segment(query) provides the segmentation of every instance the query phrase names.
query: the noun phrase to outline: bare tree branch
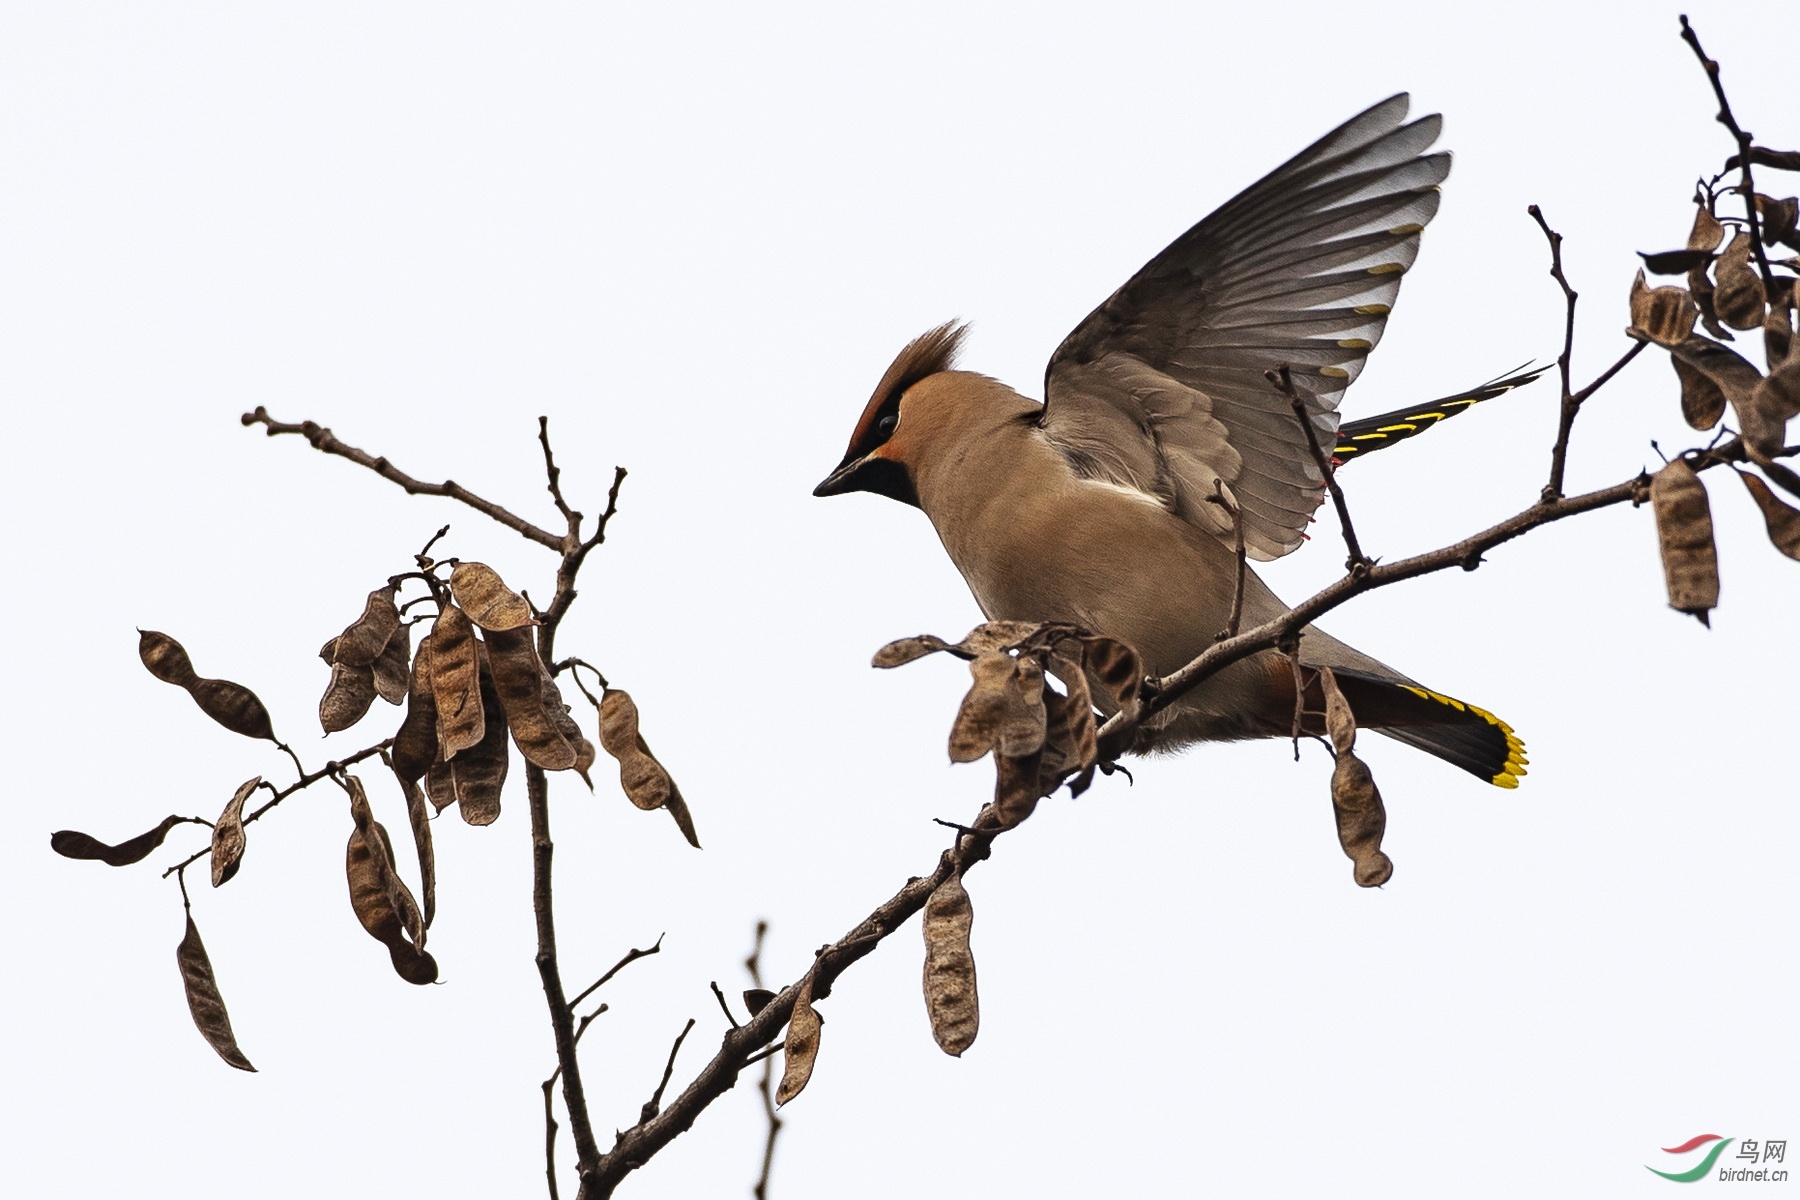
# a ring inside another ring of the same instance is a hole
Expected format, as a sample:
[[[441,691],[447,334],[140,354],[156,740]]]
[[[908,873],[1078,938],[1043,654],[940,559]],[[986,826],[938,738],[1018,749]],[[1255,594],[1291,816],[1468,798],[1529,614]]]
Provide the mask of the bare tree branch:
[[[269,435],[296,434],[305,437],[314,448],[324,453],[344,457],[375,472],[412,494],[443,496],[457,500],[481,512],[499,523],[552,550],[560,552],[564,549],[563,539],[448,480],[440,484],[422,482],[397,469],[384,457],[373,456],[338,439],[331,430],[311,421],[292,424],[278,421],[271,417],[264,407],[260,406],[252,412],[243,414],[240,420],[244,426],[265,425]]]
[[[647,949],[632,949],[588,987],[568,1002],[571,1009],[579,1005],[590,995],[619,973],[623,968],[640,959],[660,953],[664,934],[659,936],[655,944]]]
[[[640,1109],[640,1123],[652,1119],[660,1112],[662,1099],[671,1078],[675,1062],[683,1042],[696,1024],[695,1019],[689,1018],[680,1034],[675,1039],[659,1084],[652,1096]]]
[[[1753,135],[1739,127],[1723,88],[1720,65],[1705,54],[1687,17],[1680,15],[1681,37],[1691,48],[1705,70],[1720,107],[1716,118],[1732,135],[1738,146],[1738,164],[1741,172],[1739,190],[1744,200],[1751,246],[1767,296],[1773,297],[1775,293],[1775,280],[1762,243],[1760,216],[1755,201],[1755,189],[1752,173]]]
[[[767,1125],[767,1130],[760,1172],[752,1193],[755,1200],[766,1200],[777,1139],[783,1125],[775,1107],[772,1057],[777,1048],[772,1046],[745,1061],[747,1066],[761,1059],[765,1066],[758,1085]],[[762,990],[761,956],[768,927],[767,920],[758,920],[753,948],[744,963],[754,988]]]
[[[1363,552],[1358,542],[1344,496],[1335,478],[1335,472],[1319,441],[1304,399],[1293,385],[1289,365],[1283,364],[1264,373],[1266,379],[1289,400],[1295,416],[1302,428],[1312,456],[1333,499],[1348,554],[1346,569],[1353,572],[1365,569],[1372,561]]]

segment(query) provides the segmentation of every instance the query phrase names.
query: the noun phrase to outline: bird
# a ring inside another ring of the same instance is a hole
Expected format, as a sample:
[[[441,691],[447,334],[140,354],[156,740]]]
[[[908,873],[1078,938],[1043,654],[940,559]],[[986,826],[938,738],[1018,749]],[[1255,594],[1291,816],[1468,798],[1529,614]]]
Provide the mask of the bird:
[[[1328,488],[1292,402],[1264,374],[1285,365],[1321,449],[1343,466],[1536,377],[1529,371],[1431,402],[1340,426],[1337,405],[1379,340],[1450,169],[1450,153],[1431,150],[1442,127],[1439,114],[1408,121],[1409,97],[1401,92],[1350,119],[1201,220],[1150,261],[1068,334],[1049,359],[1042,403],[956,363],[968,326],[952,321],[907,343],[882,376],[853,430],[847,452],[813,494],[875,493],[922,509],[989,621],[1068,622],[1130,644],[1153,676],[1170,673],[1208,649],[1226,629],[1242,569],[1242,627],[1273,619],[1287,608],[1238,555],[1271,561],[1297,549]],[[1516,787],[1528,764],[1523,744],[1509,725],[1485,710],[1438,692],[1309,625],[1296,652],[1304,673],[1277,651],[1264,651],[1224,668],[1138,726],[1128,752],[1169,752],[1200,742],[1294,736],[1297,688],[1312,713],[1324,709],[1317,668],[1330,667],[1358,722],[1502,787]]]

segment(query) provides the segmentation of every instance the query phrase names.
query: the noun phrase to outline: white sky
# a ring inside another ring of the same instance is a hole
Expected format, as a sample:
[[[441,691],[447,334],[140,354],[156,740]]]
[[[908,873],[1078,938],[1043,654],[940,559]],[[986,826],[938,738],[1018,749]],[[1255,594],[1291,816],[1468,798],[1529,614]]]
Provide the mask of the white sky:
[[[808,6],[0,5],[0,391],[6,411],[9,867],[0,1190],[19,1197],[541,1195],[540,1083],[553,1063],[532,957],[523,794],[489,830],[438,823],[440,988],[403,985],[344,903],[342,796],[320,788],[252,827],[242,874],[195,905],[254,1076],[224,1068],[189,1022],[172,959],[182,913],[159,869],[202,838],[193,826],[126,871],[51,856],[53,828],[124,839],[171,812],[213,815],[249,774],[289,777],[275,753],[216,728],[135,662],[135,626],[181,637],[201,671],[253,685],[311,766],[382,736],[393,709],[320,745],[316,647],[445,520],[452,551],[546,594],[548,555],[447,501],[409,498],[364,470],[237,426],[257,403],[547,520],[533,421],[548,413],[576,504],[596,512],[614,462],[633,472],[564,641],[638,696],[648,738],[683,783],[707,850],[687,850],[667,818],[555,784],[563,966],[573,987],[667,930],[666,952],[621,976],[583,1049],[598,1127],[630,1122],[684,1019],[698,1017],[675,1086],[712,1051],[721,1023],[706,981],[737,991],[754,920],[774,923],[767,965],[783,981],[935,856],[991,785],[989,767],[947,768],[942,742],[967,676],[948,659],[877,674],[867,656],[893,636],[963,633],[980,615],[919,513],[874,497],[812,500],[875,380],[904,340],[955,314],[975,321],[967,362],[1035,394],[1048,353],[1077,320],[1170,238],[1336,122],[1401,88],[1444,116],[1457,165],[1386,339],[1344,406],[1353,417],[1460,388],[1557,349],[1562,315],[1529,201],[1561,228],[1583,305],[1576,372],[1586,379],[1620,352],[1634,251],[1680,245],[1692,179],[1729,151],[1670,7],[1640,4]],[[1054,798],[970,878],[984,1021],[963,1061],[934,1048],[918,993],[918,933],[905,930],[838,985],[812,1085],[787,1111],[772,1197],[1659,1195],[1658,1149],[1702,1132],[1763,1139],[1798,1135],[1791,615],[1800,567],[1774,554],[1736,484],[1712,479],[1725,587],[1711,633],[1666,609],[1648,512],[1611,510],[1493,553],[1489,566],[1370,597],[1324,624],[1421,680],[1501,713],[1529,743],[1533,774],[1510,794],[1378,737],[1364,740],[1389,806],[1393,883],[1360,891],[1332,833],[1325,756],[1262,742],[1151,762],[1073,802]],[[1540,383],[1345,474],[1364,545],[1386,558],[1433,547],[1525,506],[1543,481],[1555,395]],[[1693,3],[1744,122],[1775,146],[1800,145],[1793,6]],[[1605,486],[1687,443],[1670,369],[1650,353],[1594,402],[1579,429],[1570,485]],[[762,1120],[745,1085],[627,1186],[638,1197],[741,1196],[755,1173]],[[1291,598],[1328,580],[1340,555],[1326,543],[1269,571]],[[378,816],[403,825],[392,783],[369,771]]]

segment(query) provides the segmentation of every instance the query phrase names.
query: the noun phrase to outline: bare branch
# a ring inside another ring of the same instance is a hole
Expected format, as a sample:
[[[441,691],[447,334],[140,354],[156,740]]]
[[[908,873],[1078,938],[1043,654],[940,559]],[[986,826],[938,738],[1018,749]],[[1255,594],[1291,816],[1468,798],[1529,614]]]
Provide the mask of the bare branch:
[[[569,506],[560,488],[560,470],[555,463],[548,435],[548,420],[546,416],[539,416],[539,439],[542,447],[548,483],[548,489],[559,512],[564,517],[568,527],[567,539],[561,548],[566,552],[569,547],[579,541],[582,514]]]
[[[746,1067],[760,1060],[765,1064],[758,1086],[767,1125],[767,1132],[760,1172],[753,1190],[754,1200],[766,1200],[775,1148],[783,1123],[778,1114],[774,1103],[773,1056],[780,1047],[778,1043],[745,1060]],[[763,987],[760,959],[768,926],[767,920],[758,920],[752,952],[744,962],[753,986],[759,989]]]
[[[659,938],[653,946],[647,949],[632,948],[624,956],[593,983],[567,1003],[571,1010],[620,972],[623,968],[642,958],[660,953],[663,935],[659,934]]]
[[[1762,242],[1760,216],[1755,201],[1755,188],[1752,174],[1753,136],[1738,125],[1723,88],[1720,65],[1705,54],[1687,17],[1684,13],[1680,18],[1681,38],[1688,43],[1705,70],[1720,107],[1716,118],[1732,135],[1738,146],[1737,160],[1741,172],[1739,190],[1744,200],[1750,241],[1767,297],[1775,296],[1775,281]]]
[[[1215,477],[1213,494],[1206,498],[1207,502],[1220,506],[1231,516],[1234,528],[1236,561],[1236,578],[1232,606],[1225,630],[1216,636],[1214,640],[1223,640],[1238,634],[1241,623],[1247,566],[1245,541],[1241,508],[1225,496],[1223,480]]]
[[[676,1058],[685,1039],[696,1023],[695,1019],[689,1018],[681,1033],[676,1038],[670,1052],[662,1077],[653,1095],[642,1107],[640,1113],[640,1123],[652,1119],[660,1112],[662,1099],[671,1078]]]
[[[1557,360],[1561,391],[1558,433],[1554,444],[1549,478],[1541,492],[1542,502],[1549,503],[1562,499],[1568,443],[1580,404],[1572,395],[1571,368],[1578,294],[1569,283],[1563,269],[1561,250],[1563,237],[1549,226],[1538,205],[1528,205],[1528,214],[1536,221],[1549,243],[1552,259],[1550,273],[1561,289],[1565,300],[1565,325],[1563,346]]]
[[[716,981],[710,981],[710,987],[729,1025],[734,1029],[739,1028],[739,1023],[733,1015],[725,998]]]
[[[272,798],[243,818],[242,824],[246,826],[256,821],[288,797],[320,781],[338,775],[344,768],[381,754],[393,745],[391,738],[341,759],[329,762],[318,771],[304,774],[293,784],[278,790],[266,784],[273,793]],[[162,878],[177,872],[212,852],[209,845],[164,871]]]
[[[1285,363],[1264,373],[1265,378],[1288,399],[1305,435],[1310,451],[1334,502],[1348,553],[1346,569],[1353,573],[1367,568],[1373,560],[1369,559],[1360,548],[1343,494],[1335,479],[1335,472],[1319,441],[1303,398],[1293,385],[1289,368]]]
[[[533,541],[560,553],[564,547],[563,539],[448,480],[440,484],[422,482],[397,469],[384,457],[373,456],[336,438],[332,431],[311,421],[293,424],[277,421],[261,406],[240,418],[244,426],[261,424],[267,427],[268,435],[295,434],[305,437],[314,448],[324,453],[344,457],[373,471],[404,489],[407,493],[442,496],[458,500]]]

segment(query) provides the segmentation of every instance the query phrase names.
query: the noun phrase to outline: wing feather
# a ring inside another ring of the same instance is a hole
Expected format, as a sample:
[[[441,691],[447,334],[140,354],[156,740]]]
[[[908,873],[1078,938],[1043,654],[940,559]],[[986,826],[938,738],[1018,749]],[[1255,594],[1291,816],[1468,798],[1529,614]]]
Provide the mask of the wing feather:
[[[1196,525],[1229,540],[1232,524],[1207,498],[1223,487],[1241,508],[1247,550],[1261,560],[1295,549],[1324,492],[1324,482],[1289,403],[1268,385],[1263,372],[1287,363],[1322,446],[1334,446],[1338,402],[1380,339],[1403,277],[1416,260],[1421,229],[1435,216],[1451,156],[1428,152],[1442,126],[1436,115],[1407,123],[1408,97],[1401,93],[1359,114],[1235,197],[1156,256],[1065,339],[1048,364],[1042,429],[1082,472],[1152,494]]]

